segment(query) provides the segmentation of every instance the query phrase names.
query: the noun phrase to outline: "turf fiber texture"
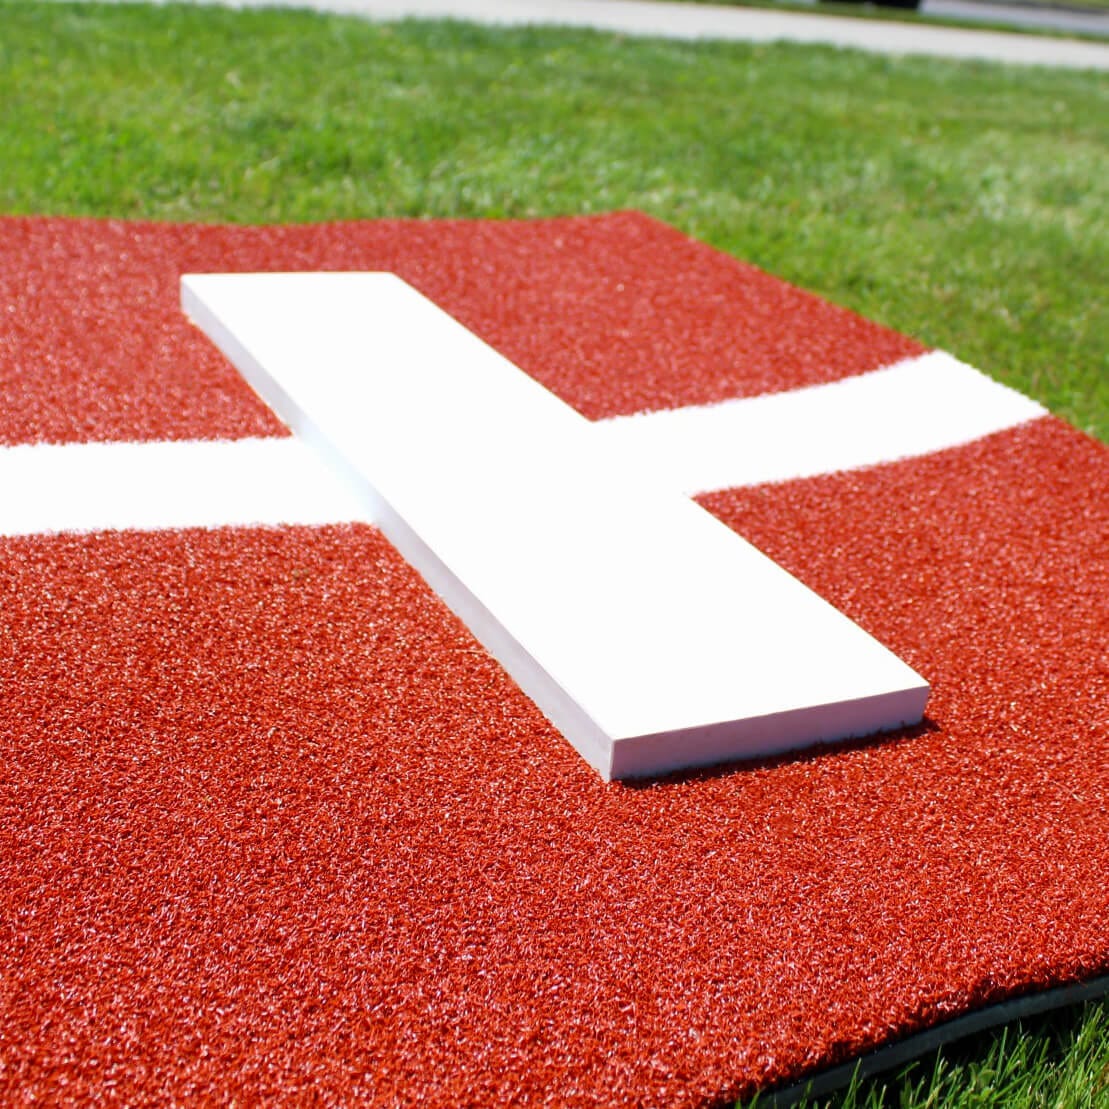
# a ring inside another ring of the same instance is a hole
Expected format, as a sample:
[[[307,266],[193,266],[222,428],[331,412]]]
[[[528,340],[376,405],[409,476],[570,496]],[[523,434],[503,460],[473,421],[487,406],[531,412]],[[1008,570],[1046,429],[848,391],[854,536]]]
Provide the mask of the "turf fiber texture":
[[[962,447],[854,472],[704,495],[702,503],[890,646],[934,686],[924,725],[881,740],[636,784],[602,783],[374,529],[363,525],[44,535],[0,540],[0,1056],[3,1099],[130,1103],[231,1100],[706,1105],[798,1079],[971,1010],[1109,972],[1109,682],[1105,654],[1109,584],[1109,451],[1047,416]],[[283,429],[180,314],[177,281],[183,271],[256,269],[394,269],[590,418],[761,393],[862,373],[923,349],[634,214],[526,223],[398,222],[275,228],[227,228],[45,219],[0,220],[0,442],[11,443],[281,435]]]

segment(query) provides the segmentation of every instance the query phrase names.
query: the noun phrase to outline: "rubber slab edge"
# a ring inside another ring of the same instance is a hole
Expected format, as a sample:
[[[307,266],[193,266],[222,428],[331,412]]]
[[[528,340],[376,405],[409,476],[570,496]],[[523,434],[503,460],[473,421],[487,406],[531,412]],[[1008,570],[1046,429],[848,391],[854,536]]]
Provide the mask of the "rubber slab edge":
[[[679,731],[616,739],[613,745],[611,776],[620,779],[655,777],[685,770],[773,757],[779,754],[861,738],[876,737],[921,723],[931,687],[922,678],[919,685],[868,697],[806,708]]]
[[[532,657],[403,519],[302,414],[297,406],[236,337],[228,331],[184,277],[181,284],[182,307],[187,317],[211,339],[275,413],[346,482],[368,509],[375,524],[446,605],[497,660],[578,753],[606,781],[612,778],[612,740]]]

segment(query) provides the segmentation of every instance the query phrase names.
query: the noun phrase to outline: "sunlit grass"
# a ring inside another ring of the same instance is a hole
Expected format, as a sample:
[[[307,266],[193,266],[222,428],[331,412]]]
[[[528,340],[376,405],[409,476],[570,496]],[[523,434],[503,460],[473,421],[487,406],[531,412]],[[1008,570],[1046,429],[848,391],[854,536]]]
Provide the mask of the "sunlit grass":
[[[796,45],[679,44],[565,30],[497,31],[444,23],[383,26],[304,13],[0,3],[0,210],[235,221],[309,220],[394,215],[527,216],[636,207],[777,273],[963,357],[1040,399],[1087,430],[1109,439],[1109,320],[1102,291],[1109,258],[1109,84],[1092,74],[872,55]]]

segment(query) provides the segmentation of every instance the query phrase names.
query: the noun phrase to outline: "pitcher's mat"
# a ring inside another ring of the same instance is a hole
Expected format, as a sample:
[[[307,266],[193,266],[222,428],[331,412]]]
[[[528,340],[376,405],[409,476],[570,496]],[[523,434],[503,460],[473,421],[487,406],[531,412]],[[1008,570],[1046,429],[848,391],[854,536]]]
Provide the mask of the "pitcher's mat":
[[[953,446],[849,470],[702,493],[700,502],[877,637],[932,683],[925,724],[909,732],[834,749],[632,784],[602,783],[382,538],[336,498],[282,495],[257,512],[234,467],[283,429],[178,310],[180,274],[242,270],[393,270],[593,420],[823,386],[931,356],[915,344],[632,214],[526,223],[382,223],[273,228],[221,228],[34,219],[0,221],[0,517],[0,967],[0,1086],[7,1101],[153,1102],[267,1100],[705,1104],[796,1080],[969,1013],[1109,973],[1109,682],[1105,654],[1109,584],[1109,456],[1102,446],[1033,409]],[[49,459],[54,491],[76,488],[108,458],[123,460],[104,489],[82,494],[97,530],[72,533],[55,491],[32,528],[13,510]],[[131,487],[165,501],[159,523],[128,507]],[[193,527],[167,528],[186,509]]]

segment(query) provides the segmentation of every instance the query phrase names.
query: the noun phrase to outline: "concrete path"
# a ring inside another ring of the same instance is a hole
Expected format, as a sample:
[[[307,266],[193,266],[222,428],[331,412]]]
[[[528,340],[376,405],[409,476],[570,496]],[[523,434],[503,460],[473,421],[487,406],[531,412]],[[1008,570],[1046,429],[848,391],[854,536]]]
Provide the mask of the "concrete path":
[[[1028,64],[1109,70],[1109,44],[1009,33],[882,20],[855,19],[827,15],[650,0],[226,0],[233,6],[309,7],[381,20],[403,18],[455,18],[497,25],[552,24],[683,39],[716,39],[766,42],[782,40],[849,47],[890,54],[918,54]]]
[[[924,14],[946,18],[976,22],[984,22],[1020,28],[1076,34],[1102,35],[1109,38],[1109,9],[1100,10],[1072,8],[990,0],[923,0],[921,10]]]

